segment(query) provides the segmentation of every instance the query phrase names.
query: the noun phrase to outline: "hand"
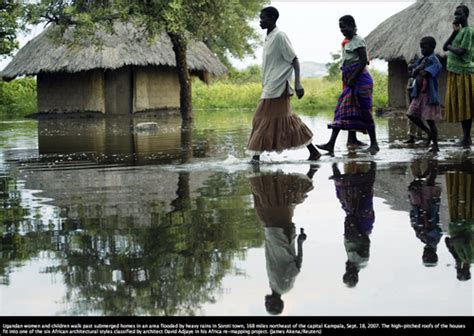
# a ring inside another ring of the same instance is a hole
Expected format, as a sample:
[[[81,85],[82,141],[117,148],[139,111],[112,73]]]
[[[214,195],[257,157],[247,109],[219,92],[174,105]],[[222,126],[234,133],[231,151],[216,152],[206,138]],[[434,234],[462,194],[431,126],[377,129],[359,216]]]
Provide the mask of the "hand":
[[[457,24],[453,23],[453,31],[458,32],[459,32],[460,28],[461,30],[461,25],[459,24]]]
[[[298,236],[298,242],[302,242],[306,240],[307,236],[304,232],[304,228],[300,228],[300,234]]]
[[[300,83],[295,83],[295,88],[296,94],[299,100],[300,99],[304,96],[304,89]]]
[[[298,243],[302,243],[306,240],[307,236],[305,233],[302,233],[298,235]]]
[[[353,87],[355,83],[355,79],[352,77],[351,77],[346,81],[346,85],[350,87]]]

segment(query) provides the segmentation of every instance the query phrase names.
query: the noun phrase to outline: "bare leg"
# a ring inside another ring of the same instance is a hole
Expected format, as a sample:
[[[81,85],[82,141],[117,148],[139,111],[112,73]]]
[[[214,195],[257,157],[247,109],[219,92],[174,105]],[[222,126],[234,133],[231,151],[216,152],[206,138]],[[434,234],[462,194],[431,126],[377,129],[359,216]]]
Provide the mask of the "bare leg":
[[[356,131],[348,131],[347,144],[347,146],[354,146],[358,147],[362,146],[366,146],[367,144],[358,140],[356,135]]]
[[[417,126],[425,132],[427,133],[428,137],[428,139],[426,144],[427,148],[430,144],[432,139],[432,135],[430,130],[423,122],[420,118],[412,116],[408,116],[409,119]]]
[[[260,155],[254,155],[251,160],[251,163],[259,163],[260,161]]]
[[[431,152],[436,153],[439,151],[438,142],[438,133],[436,125],[434,120],[427,120],[427,121],[430,131],[431,136],[432,144],[430,151]]]
[[[380,150],[378,145],[376,137],[376,133],[375,128],[371,128],[373,129],[369,129],[368,132],[370,140],[370,145],[365,151],[373,155],[374,155]]]
[[[321,156],[320,152],[317,149],[313,144],[309,144],[307,147],[310,153],[308,160],[314,161],[318,160]]]
[[[335,142],[336,142],[340,129],[332,129],[332,133],[329,141],[328,142],[328,143],[320,145],[315,145],[320,149],[325,150],[332,154],[334,151]]]
[[[460,144],[461,145],[465,148],[470,148],[471,144],[472,144],[471,135],[472,122],[472,118],[466,120],[463,120],[461,123],[463,131],[463,138]]]

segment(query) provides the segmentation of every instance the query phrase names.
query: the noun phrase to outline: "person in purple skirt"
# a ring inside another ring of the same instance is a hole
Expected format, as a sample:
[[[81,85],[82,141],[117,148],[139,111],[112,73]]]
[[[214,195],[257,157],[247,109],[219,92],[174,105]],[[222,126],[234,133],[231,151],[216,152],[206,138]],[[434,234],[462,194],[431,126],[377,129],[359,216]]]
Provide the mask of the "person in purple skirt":
[[[335,143],[340,130],[355,131],[360,131],[369,135],[370,139],[370,145],[365,151],[373,155],[379,151],[379,147],[377,142],[374,121],[372,115],[372,103],[373,81],[371,76],[366,68],[368,61],[365,39],[356,34],[357,29],[355,21],[353,17],[349,15],[345,15],[339,19],[339,24],[341,32],[346,38],[343,44],[343,52],[342,77],[344,88],[338,100],[333,123],[327,126],[333,129],[329,141],[325,144],[317,145],[318,148],[325,150],[332,154],[334,150]]]

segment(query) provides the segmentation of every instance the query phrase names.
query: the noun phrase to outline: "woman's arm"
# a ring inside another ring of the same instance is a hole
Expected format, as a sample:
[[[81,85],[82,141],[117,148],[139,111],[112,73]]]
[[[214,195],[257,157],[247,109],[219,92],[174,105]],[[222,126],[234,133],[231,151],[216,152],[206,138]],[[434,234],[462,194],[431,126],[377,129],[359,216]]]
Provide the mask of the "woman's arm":
[[[461,28],[461,26],[456,24],[453,24],[453,32],[443,46],[443,49],[445,52],[450,51],[459,56],[460,56],[464,55],[467,51],[466,49],[462,48],[456,48],[452,46],[452,43],[455,38],[459,32]]]
[[[297,97],[300,99],[304,96],[304,89],[301,84],[300,79],[300,65],[299,61],[297,57],[296,56],[293,60],[292,65],[294,69],[295,79],[295,89]]]
[[[350,78],[347,80],[346,85],[350,87],[354,85],[356,78],[360,75],[367,65],[368,61],[367,53],[365,47],[362,47],[354,50],[358,53],[359,61],[359,65],[355,70]]]

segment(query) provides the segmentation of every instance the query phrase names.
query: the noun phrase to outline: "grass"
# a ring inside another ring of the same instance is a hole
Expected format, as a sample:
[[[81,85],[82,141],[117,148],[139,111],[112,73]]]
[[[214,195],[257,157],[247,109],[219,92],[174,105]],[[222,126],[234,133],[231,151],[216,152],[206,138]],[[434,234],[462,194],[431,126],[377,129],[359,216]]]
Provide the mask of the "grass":
[[[221,109],[234,108],[254,109],[259,99],[262,88],[260,83],[253,82],[247,83],[235,83],[231,81],[217,81],[210,85],[207,85],[196,79],[193,83],[193,107],[196,109]],[[308,78],[302,80],[302,84],[305,89],[305,96],[300,100],[293,98],[292,103],[293,108],[299,110],[310,110],[333,109],[335,106],[342,87],[341,81],[335,80],[330,80],[322,78]],[[373,103],[375,108],[387,106],[388,99],[387,88],[387,75],[375,71],[371,71],[374,79],[374,86]]]

